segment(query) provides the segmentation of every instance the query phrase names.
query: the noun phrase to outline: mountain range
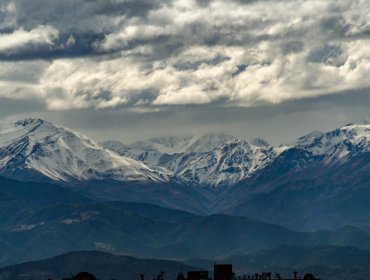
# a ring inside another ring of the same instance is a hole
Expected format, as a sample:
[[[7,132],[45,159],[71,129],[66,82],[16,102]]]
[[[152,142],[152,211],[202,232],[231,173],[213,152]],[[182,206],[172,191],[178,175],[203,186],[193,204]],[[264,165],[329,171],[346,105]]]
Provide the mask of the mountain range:
[[[104,146],[120,154],[130,152],[131,156],[151,166],[162,166],[176,174],[188,185],[206,189],[210,195],[207,213],[226,213],[251,217],[260,220],[284,225],[300,230],[307,230],[327,228],[335,228],[349,224],[353,224],[369,229],[370,199],[370,122],[352,123],[328,132],[315,131],[284,145],[273,146],[260,139],[251,143],[230,137],[214,137],[219,140],[223,139],[216,148],[209,144],[209,150],[193,151],[182,151],[178,153],[162,153],[159,158],[160,150],[155,150],[157,157],[155,161],[148,157],[148,150],[138,148],[146,145],[136,143],[130,145],[129,149],[117,143],[114,148],[105,141]],[[151,145],[149,140],[146,146]],[[210,137],[206,134],[205,139]]]
[[[105,201],[114,200],[149,203],[205,215],[220,213],[245,216],[266,222],[283,225],[298,230],[333,229],[348,225],[355,225],[368,230],[370,211],[370,126],[368,122],[354,123],[326,132],[312,132],[285,145],[270,145],[262,139],[248,141],[224,134],[208,134],[200,136],[165,137],[142,141],[127,145],[116,141],[108,141],[99,144],[78,133],[39,119],[27,119],[0,125],[0,176],[27,182],[39,182],[55,184],[79,193],[92,200]]]
[[[117,141],[108,141],[101,143],[102,146],[123,156],[127,156],[143,162],[151,166],[159,166],[171,171],[185,183],[203,187],[214,187],[231,186],[248,176],[257,170],[261,169],[274,159],[285,147],[272,147],[265,141],[261,139],[255,139],[250,143],[245,140],[240,140],[230,135],[211,133],[200,136],[168,137],[157,138],[146,141],[140,141],[127,145]]]
[[[128,145],[117,142],[108,141],[101,143],[104,147],[124,156],[129,156],[152,166],[160,166],[164,167],[183,179],[188,183],[204,186],[219,187],[223,186],[230,187],[251,177],[259,171],[268,168],[287,154],[301,152],[298,156],[305,160],[304,156],[308,157],[313,161],[319,162],[329,167],[336,164],[342,164],[355,158],[369,153],[370,149],[370,124],[365,122],[361,124],[349,124],[341,128],[327,132],[321,132],[315,131],[296,140],[289,144],[272,146],[262,139],[256,139],[250,142],[223,134],[206,134],[199,137],[181,137],[171,138],[167,137],[152,139],[146,142],[141,141]],[[301,164],[295,168],[305,168]]]

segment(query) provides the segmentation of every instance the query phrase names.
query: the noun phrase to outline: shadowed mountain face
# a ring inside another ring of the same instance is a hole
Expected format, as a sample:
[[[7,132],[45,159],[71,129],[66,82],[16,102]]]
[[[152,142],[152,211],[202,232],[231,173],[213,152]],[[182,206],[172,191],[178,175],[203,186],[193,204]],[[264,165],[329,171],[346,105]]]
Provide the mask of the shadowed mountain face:
[[[329,228],[334,228],[348,224],[358,225],[368,229],[370,213],[369,203],[370,199],[370,153],[351,156],[350,160],[346,161],[327,164],[322,161],[320,156],[314,156],[297,149],[285,152],[271,165],[250,180],[246,180],[224,193],[224,202],[218,201],[217,205],[223,205],[222,209],[216,206],[218,211],[241,215],[247,215],[256,219],[285,225],[292,228],[305,230]]]
[[[185,276],[187,271],[196,270],[197,268],[173,261],[164,260],[142,259],[134,258],[126,256],[117,256],[101,252],[93,251],[84,251],[65,254],[50,259],[32,262],[1,268],[0,269],[0,279],[5,280],[12,280],[31,279],[45,280],[50,279],[61,279],[75,275],[82,271],[87,271],[91,273],[99,279],[120,279],[135,280],[140,279],[140,274],[144,274],[146,279],[154,279],[160,271],[164,271],[166,279],[176,279],[178,273],[183,273]]]

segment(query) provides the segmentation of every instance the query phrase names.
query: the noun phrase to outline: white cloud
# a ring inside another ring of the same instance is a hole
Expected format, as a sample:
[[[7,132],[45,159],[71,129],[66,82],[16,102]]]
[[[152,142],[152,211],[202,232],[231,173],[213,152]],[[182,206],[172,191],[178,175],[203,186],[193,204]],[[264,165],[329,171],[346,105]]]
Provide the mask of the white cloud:
[[[40,76],[44,70],[48,67],[50,63],[46,61],[41,61],[35,60],[37,61],[24,61],[21,63],[9,61],[5,62],[0,62],[0,81],[6,82],[10,84],[14,82],[18,83],[29,84],[38,84]]]
[[[22,27],[12,33],[0,33],[0,54],[7,54],[16,53],[20,50],[34,46],[41,46],[54,45],[53,41],[58,38],[58,30],[50,26],[43,26],[41,25],[32,30],[28,31],[24,30]]]
[[[97,51],[102,52],[108,52],[125,48],[134,40],[150,40],[158,37],[171,34],[164,28],[159,26],[149,25],[133,25],[125,27],[122,31],[115,33],[108,34],[102,42],[97,42],[94,47]]]

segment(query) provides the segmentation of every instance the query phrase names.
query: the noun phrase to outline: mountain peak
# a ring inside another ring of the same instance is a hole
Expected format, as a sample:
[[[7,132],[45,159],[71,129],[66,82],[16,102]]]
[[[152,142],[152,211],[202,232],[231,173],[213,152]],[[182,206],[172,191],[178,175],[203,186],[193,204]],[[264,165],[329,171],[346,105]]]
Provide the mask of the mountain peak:
[[[306,144],[309,143],[322,136],[324,133],[317,130],[315,130],[299,138],[291,143],[291,146],[298,145]]]
[[[228,134],[221,132],[210,132],[208,133],[202,134],[197,137],[202,138],[231,138],[235,139],[234,137]]]
[[[168,174],[148,167],[143,163],[127,157],[117,155],[105,149],[86,137],[66,128],[54,126],[53,124],[40,119],[29,118],[15,122],[14,124],[4,124],[0,125],[0,147],[2,156],[0,159],[0,173],[7,177],[17,178],[27,180],[31,177],[39,178],[41,180],[49,179],[59,181],[70,181],[110,179],[121,181],[166,181]]]
[[[366,119],[363,119],[352,122],[345,125],[344,127],[359,126],[361,126],[366,125],[364,126],[370,125],[370,118]]]
[[[15,125],[20,126],[27,127],[25,126],[34,125],[40,125],[46,122],[46,121],[43,120],[38,118],[25,118],[27,119],[20,120],[16,122],[15,121]]]
[[[220,133],[210,132],[212,133],[207,133],[202,135],[196,136],[195,135],[191,141],[190,141],[188,146],[186,150],[186,152],[206,152],[210,151],[231,141],[236,140],[236,138],[230,135],[224,133]]]
[[[261,138],[255,138],[249,143],[251,144],[258,147],[267,147],[271,145],[265,140]]]

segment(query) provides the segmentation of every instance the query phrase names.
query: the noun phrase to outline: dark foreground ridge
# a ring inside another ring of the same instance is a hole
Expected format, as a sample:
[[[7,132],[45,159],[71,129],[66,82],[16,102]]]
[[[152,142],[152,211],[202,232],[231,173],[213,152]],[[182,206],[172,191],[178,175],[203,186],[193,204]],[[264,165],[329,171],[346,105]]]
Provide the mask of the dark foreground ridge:
[[[274,274],[270,272],[256,273],[252,275],[247,275],[237,276],[233,271],[232,264],[214,264],[213,278],[209,276],[209,272],[206,270],[188,271],[186,279],[183,273],[179,273],[176,280],[297,280],[301,279],[306,280],[321,280],[310,273],[305,274],[303,277],[298,274],[298,272],[293,272],[293,278],[282,278],[279,272]],[[63,280],[98,280],[93,274],[86,272],[81,272],[76,275],[70,278],[63,278]],[[165,272],[161,270],[153,280],[165,280]],[[140,279],[145,280],[145,275],[140,273]],[[118,278],[113,280],[119,280]],[[124,279],[124,277],[121,278]]]
[[[353,279],[345,275],[339,275],[332,271],[328,274],[323,273],[329,269],[319,271],[312,267],[297,267],[293,265],[284,267],[278,267],[266,261],[263,267],[259,266],[255,263],[251,266],[241,266],[237,260],[233,261],[221,261],[218,263],[233,263],[233,266],[216,264],[213,262],[209,264],[203,263],[186,264],[176,261],[160,259],[143,259],[120,255],[114,255],[97,251],[81,251],[64,254],[48,259],[38,261],[34,261],[0,268],[0,280],[59,280],[63,279],[84,280],[185,280],[262,280],[305,279],[310,280],[315,278],[308,278],[309,274],[300,273],[294,274],[293,271],[305,272],[309,271],[321,276],[325,274],[324,280]],[[369,273],[364,273],[361,280],[368,280]],[[247,262],[243,259],[243,263]]]

